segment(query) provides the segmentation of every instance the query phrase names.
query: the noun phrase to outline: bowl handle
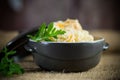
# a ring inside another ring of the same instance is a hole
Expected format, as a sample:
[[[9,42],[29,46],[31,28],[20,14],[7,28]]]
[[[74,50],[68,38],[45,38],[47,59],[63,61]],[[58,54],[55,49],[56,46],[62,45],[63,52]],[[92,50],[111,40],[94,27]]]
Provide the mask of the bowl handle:
[[[103,47],[103,51],[107,50],[109,47],[109,45],[106,41]]]
[[[34,49],[33,50],[30,46],[26,45],[24,47],[26,51],[27,49],[27,51],[32,53],[35,52]]]

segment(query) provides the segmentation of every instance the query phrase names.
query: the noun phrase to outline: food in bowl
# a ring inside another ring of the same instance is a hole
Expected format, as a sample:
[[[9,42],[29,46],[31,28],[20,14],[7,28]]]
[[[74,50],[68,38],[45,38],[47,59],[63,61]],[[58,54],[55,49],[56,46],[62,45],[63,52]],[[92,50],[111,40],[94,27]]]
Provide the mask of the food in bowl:
[[[87,30],[83,30],[83,29],[81,25],[77,19],[68,19],[65,21],[60,21],[54,22],[54,27],[58,29],[62,29],[62,30],[66,31],[66,33],[62,35],[58,35],[58,38],[55,40],[53,41],[58,42],[81,42],[94,41],[94,37],[90,34],[89,33]]]
[[[94,41],[94,37],[90,34],[89,33],[87,30],[82,29],[82,27],[78,20],[76,19],[68,19],[65,21],[59,21],[51,23],[46,27],[46,24],[45,23],[41,25],[38,31],[35,35],[31,36],[33,35],[29,35],[29,36],[31,39],[32,40],[38,42],[42,41],[46,41],[61,42],[86,42],[90,41],[88,42]]]
[[[85,71],[90,69],[94,67],[99,63],[102,51],[108,48],[108,45],[106,45],[104,38],[98,37],[94,37],[91,35],[90,35],[88,31],[82,29],[78,20],[75,20],[69,19],[65,21],[60,21],[52,23],[49,24],[47,28],[45,24],[42,24],[42,25],[35,34],[27,36],[30,37],[29,41],[25,47],[26,50],[31,52],[33,54],[34,60],[38,66],[39,66],[44,69],[52,71],[59,71],[72,72]]]

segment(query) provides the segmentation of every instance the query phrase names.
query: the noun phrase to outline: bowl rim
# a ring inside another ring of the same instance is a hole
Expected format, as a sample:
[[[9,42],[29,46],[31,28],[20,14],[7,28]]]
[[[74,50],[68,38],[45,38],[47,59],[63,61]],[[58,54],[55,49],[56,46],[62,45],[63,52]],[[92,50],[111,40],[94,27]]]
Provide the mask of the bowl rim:
[[[28,40],[31,42],[37,43],[48,44],[52,43],[53,44],[57,44],[55,43],[60,44],[69,44],[82,43],[95,43],[103,41],[104,41],[106,40],[102,37],[93,37],[96,39],[93,41],[88,41],[76,42],[51,42],[47,41],[49,42],[46,41],[36,42],[30,39]]]

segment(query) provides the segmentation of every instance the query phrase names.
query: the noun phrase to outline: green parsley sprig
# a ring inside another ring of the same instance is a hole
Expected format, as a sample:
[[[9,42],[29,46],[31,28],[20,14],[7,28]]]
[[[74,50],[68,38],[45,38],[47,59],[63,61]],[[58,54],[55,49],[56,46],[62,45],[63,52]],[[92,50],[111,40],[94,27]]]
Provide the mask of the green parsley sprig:
[[[12,58],[9,58],[9,56],[14,54],[17,52],[12,50],[11,51],[7,51],[9,50],[5,47],[1,52],[2,53],[4,53],[4,57],[1,59],[0,64],[0,74],[4,76],[13,76],[15,74],[23,74],[24,73],[24,69],[23,68],[22,69],[20,65],[14,62]]]
[[[28,37],[32,40],[36,42],[45,41],[51,41],[51,38],[53,38],[57,39],[57,36],[60,35],[64,34],[66,32],[60,29],[61,30],[57,30],[54,26],[53,22],[49,24],[48,25],[47,27],[45,23],[44,23],[40,26],[36,34],[34,35],[28,35]]]

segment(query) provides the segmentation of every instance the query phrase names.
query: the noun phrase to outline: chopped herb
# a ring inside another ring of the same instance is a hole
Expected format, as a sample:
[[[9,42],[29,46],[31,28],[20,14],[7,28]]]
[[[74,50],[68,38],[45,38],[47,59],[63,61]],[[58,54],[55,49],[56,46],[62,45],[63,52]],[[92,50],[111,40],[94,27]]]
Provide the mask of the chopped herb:
[[[22,67],[18,64],[14,62],[12,58],[9,58],[9,56],[14,54],[17,52],[12,50],[11,51],[7,51],[9,50],[5,47],[1,52],[4,53],[4,57],[1,59],[0,64],[0,74],[4,76],[13,76],[15,74],[23,74],[24,72],[23,68],[20,68]]]
[[[35,35],[28,35],[28,37],[32,40],[36,42],[45,41],[51,41],[51,38],[53,38],[57,39],[57,36],[60,35],[64,34],[66,32],[60,29],[61,30],[57,30],[54,26],[53,22],[49,24],[48,25],[47,27],[45,23],[42,24]]]

